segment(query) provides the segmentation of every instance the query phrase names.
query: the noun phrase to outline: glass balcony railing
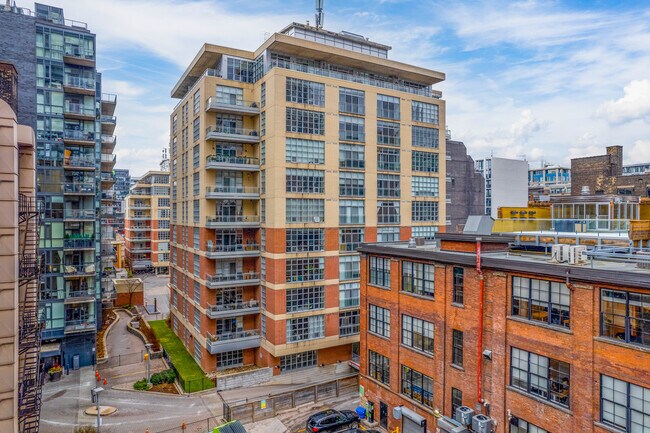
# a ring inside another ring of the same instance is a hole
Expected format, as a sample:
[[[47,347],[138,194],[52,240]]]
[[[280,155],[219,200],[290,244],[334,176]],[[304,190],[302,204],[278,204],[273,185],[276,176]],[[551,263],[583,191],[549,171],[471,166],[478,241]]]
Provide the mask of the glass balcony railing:
[[[64,45],[64,55],[74,57],[80,58],[86,60],[90,60],[94,61],[95,57],[94,50],[70,45]]]
[[[66,298],[79,298],[94,297],[95,295],[95,290],[93,289],[86,289],[84,290],[70,290],[66,291]]]
[[[101,162],[104,163],[115,163],[116,161],[116,155],[110,154],[101,154]]]
[[[64,249],[84,249],[95,248],[97,242],[93,239],[64,239]]]
[[[101,102],[104,103],[116,104],[117,95],[115,94],[102,93],[101,98]]]
[[[75,194],[73,193],[84,194],[95,194],[95,183],[67,182],[64,182],[64,193]]]
[[[250,337],[255,337],[260,335],[258,330],[247,330],[243,331],[231,332],[215,334],[207,333],[208,340],[212,342],[222,341],[226,341],[245,338]]]
[[[93,141],[94,143],[95,137],[95,133],[90,131],[70,130],[65,130],[63,135],[64,139],[80,141]]]
[[[96,84],[94,79],[74,76],[66,75],[64,81],[64,86],[74,87],[75,88],[89,90],[94,91]]]
[[[223,96],[212,96],[207,99],[206,104],[207,107],[210,108],[218,107],[219,105],[224,106],[240,107],[248,109],[255,111],[259,111],[259,104],[254,101],[249,101],[238,98],[236,96],[227,95]]]
[[[260,272],[237,272],[239,273],[230,274],[208,275],[206,277],[206,281],[210,284],[217,284],[228,283],[243,282],[249,280],[259,280]]]
[[[630,220],[626,219],[597,219],[593,218],[579,219],[543,219],[520,217],[522,218],[500,218],[495,221],[493,231],[496,232],[534,232],[538,231],[560,233],[605,232],[627,232],[630,228]]]
[[[259,194],[259,187],[237,186],[210,186],[205,188],[208,195],[213,194]]]
[[[206,311],[207,310],[208,315],[217,315],[221,313],[235,312],[243,310],[252,310],[259,309],[259,302],[256,300],[250,300],[248,301],[216,305],[212,305],[208,304]]]
[[[95,273],[95,263],[88,263],[86,264],[68,265],[64,265],[64,272],[66,276],[84,275],[91,274]]]
[[[207,217],[206,221],[207,225],[214,224],[226,224],[249,223],[260,223],[260,218],[256,215],[221,215],[223,216]]]
[[[91,331],[96,328],[96,324],[94,318],[88,318],[90,319],[76,320],[66,320],[65,325],[64,332],[68,333],[73,332],[80,332]]]
[[[259,166],[260,163],[258,158],[231,156],[213,155],[209,155],[206,159],[207,164],[227,164],[248,165],[252,165]]]
[[[102,142],[103,144],[107,144],[114,145],[116,142],[116,137],[113,135],[109,135],[103,134],[101,137]]]
[[[116,116],[102,115],[101,115],[100,119],[101,123],[115,124],[116,122]]]
[[[241,244],[227,245],[222,244],[218,245],[209,245],[205,252],[214,253],[223,253],[246,252],[259,252],[260,248],[259,244],[253,243],[249,243],[245,244]]]
[[[251,137],[259,137],[259,133],[258,130],[254,129],[241,128],[229,126],[218,125],[216,126],[211,126],[206,129],[206,136],[212,134],[220,134],[237,135]]]
[[[64,159],[64,167],[74,167],[91,168],[95,168],[95,158],[73,157],[70,158]]]
[[[76,219],[95,219],[96,213],[95,209],[65,209],[65,218]]]
[[[84,105],[83,104],[67,102],[65,105],[64,113],[69,114],[74,114],[82,116],[93,117],[95,116],[95,108]]]

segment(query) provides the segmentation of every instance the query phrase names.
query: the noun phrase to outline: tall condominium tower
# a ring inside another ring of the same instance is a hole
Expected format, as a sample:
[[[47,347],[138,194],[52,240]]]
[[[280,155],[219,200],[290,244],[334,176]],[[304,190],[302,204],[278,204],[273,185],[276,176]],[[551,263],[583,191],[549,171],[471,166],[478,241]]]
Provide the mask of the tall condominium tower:
[[[94,363],[96,330],[101,321],[101,280],[103,268],[112,264],[102,263],[101,251],[108,252],[112,230],[109,217],[104,218],[104,248],[102,248],[102,229],[100,215],[107,216],[112,206],[112,171],[114,164],[115,95],[102,95],[101,75],[97,72],[95,35],[88,30],[86,24],[65,19],[63,9],[36,3],[34,12],[25,8],[7,7],[0,12],[0,57],[13,63],[18,71],[19,83],[18,121],[36,130],[36,160],[37,196],[42,203],[42,221],[40,237],[41,263],[40,314],[44,321],[42,336],[45,341],[41,353],[46,365],[60,364],[73,368]]]
[[[445,221],[445,166],[445,110],[445,103],[431,86],[445,79],[442,73],[388,59],[389,47],[348,32],[336,33],[296,23],[269,37],[255,52],[205,44],[172,90],[172,96],[180,100],[171,116],[171,326],[206,372],[244,364],[273,367],[276,374],[292,369],[347,360],[359,338],[359,255],[355,249],[363,242],[404,240],[433,235]]]

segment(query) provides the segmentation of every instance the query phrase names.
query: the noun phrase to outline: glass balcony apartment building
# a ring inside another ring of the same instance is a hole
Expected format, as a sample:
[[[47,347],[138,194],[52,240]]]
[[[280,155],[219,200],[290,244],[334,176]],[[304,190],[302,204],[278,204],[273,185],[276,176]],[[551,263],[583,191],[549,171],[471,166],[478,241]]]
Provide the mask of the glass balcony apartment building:
[[[40,237],[41,263],[40,316],[44,323],[42,334],[44,343],[42,357],[46,365],[61,364],[70,368],[94,364],[96,331],[101,322],[102,252],[111,252],[108,248],[102,249],[102,243],[109,244],[113,233],[109,218],[99,218],[111,212],[113,204],[112,193],[115,139],[114,135],[116,96],[102,93],[102,78],[96,67],[96,39],[84,23],[65,19],[63,9],[36,3],[33,11],[26,8],[6,7],[0,13],[0,57],[14,64],[20,77],[18,115],[19,122],[32,126],[36,133],[36,164],[37,196],[42,203]]]
[[[172,90],[172,97],[180,100],[170,117],[171,221],[170,293],[171,327],[206,372],[244,365],[271,367],[275,374],[298,368],[348,360],[359,339],[359,255],[355,249],[363,242],[407,240],[412,237],[432,237],[445,223],[445,152],[445,103],[432,87],[446,78],[443,73],[387,59],[389,47],[346,32],[336,33],[295,23],[270,36],[255,52],[205,44]]]

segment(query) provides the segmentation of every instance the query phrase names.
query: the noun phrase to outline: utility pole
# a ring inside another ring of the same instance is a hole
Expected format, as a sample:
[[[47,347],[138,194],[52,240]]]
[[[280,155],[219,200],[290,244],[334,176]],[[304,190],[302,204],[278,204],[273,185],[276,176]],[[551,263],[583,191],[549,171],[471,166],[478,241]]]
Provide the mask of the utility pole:
[[[150,379],[150,349],[152,345],[151,343],[150,343],[145,344],[145,345],[147,353],[146,352],[145,356],[147,363],[147,386],[150,387],[152,386]]]

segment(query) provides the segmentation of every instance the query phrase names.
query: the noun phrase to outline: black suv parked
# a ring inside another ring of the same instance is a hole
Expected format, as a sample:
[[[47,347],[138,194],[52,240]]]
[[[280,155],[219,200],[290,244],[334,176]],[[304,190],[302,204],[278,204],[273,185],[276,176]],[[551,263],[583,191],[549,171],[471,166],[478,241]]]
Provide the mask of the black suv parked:
[[[359,416],[354,411],[348,410],[339,411],[330,409],[312,415],[307,421],[306,426],[307,432],[315,433],[326,432],[331,432],[358,427]]]

